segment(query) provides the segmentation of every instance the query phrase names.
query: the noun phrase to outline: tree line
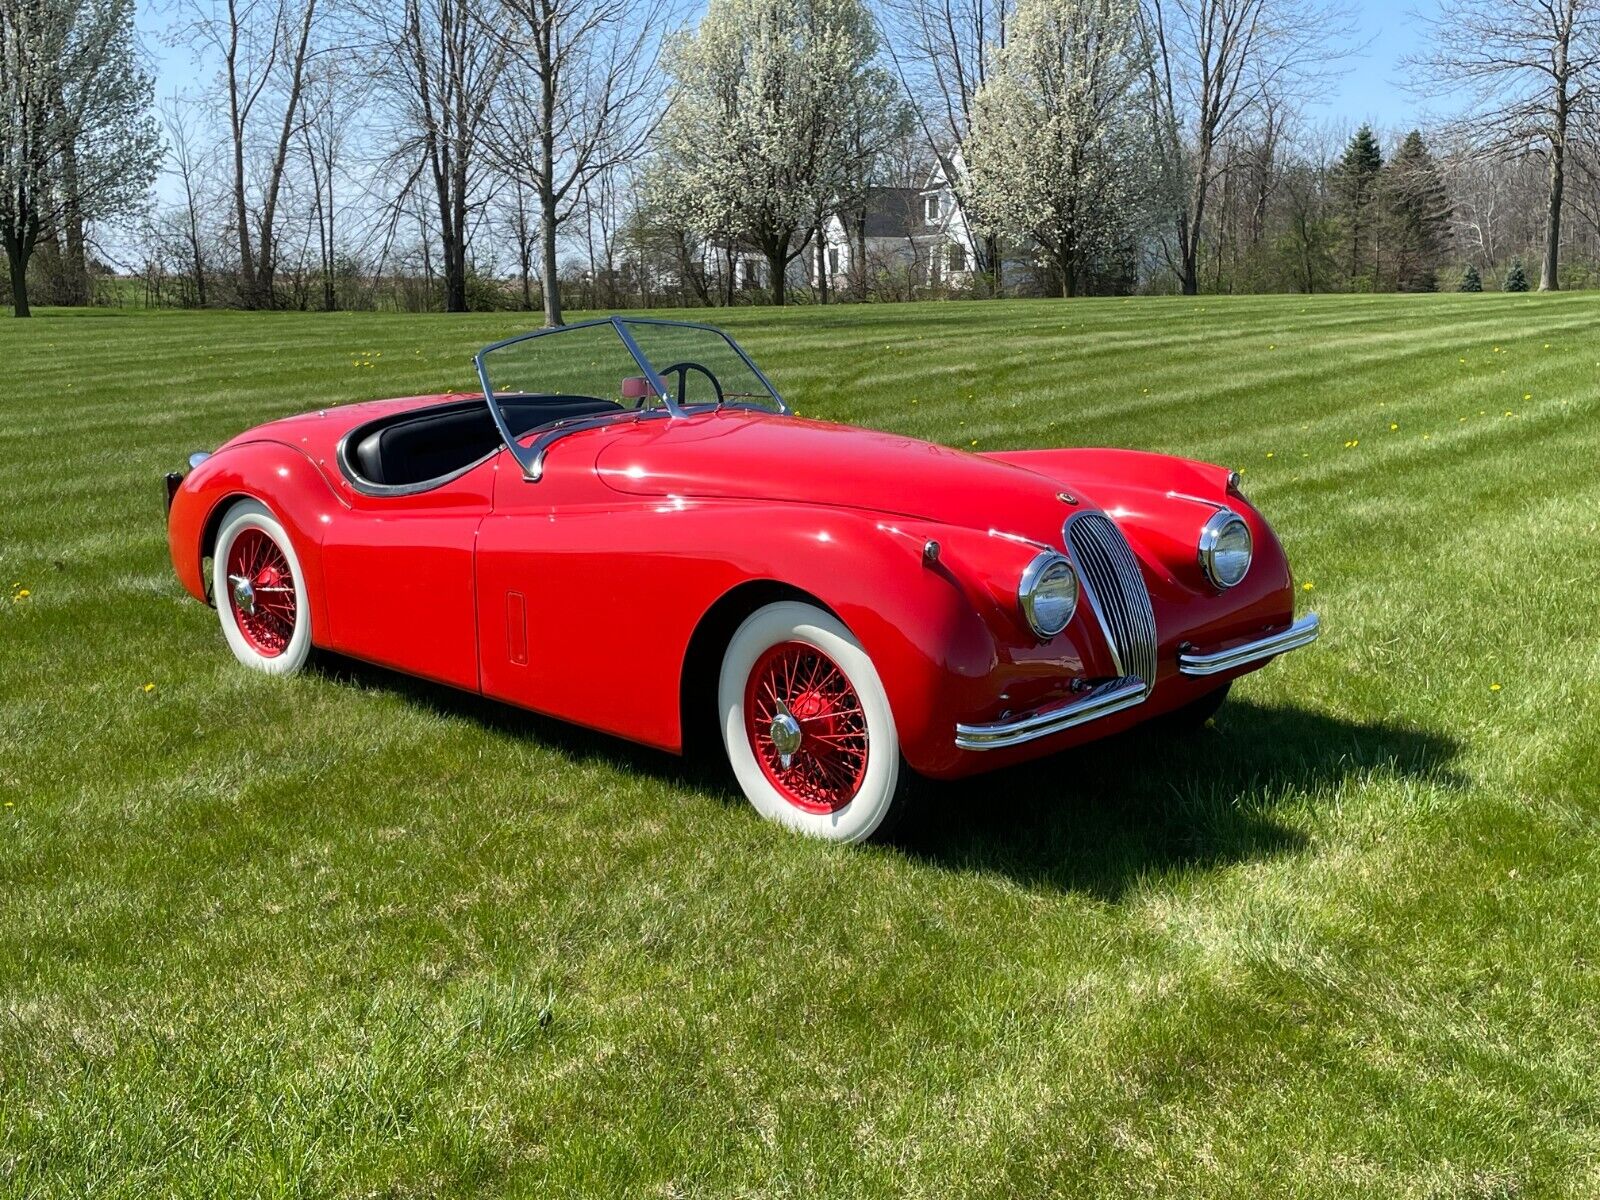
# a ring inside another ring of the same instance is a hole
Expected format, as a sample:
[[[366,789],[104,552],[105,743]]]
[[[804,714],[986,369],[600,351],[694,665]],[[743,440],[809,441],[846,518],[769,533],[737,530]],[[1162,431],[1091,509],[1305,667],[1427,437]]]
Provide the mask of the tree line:
[[[1428,49],[1405,67],[1419,99],[1436,98],[1454,115],[1423,130],[1344,129],[1306,119],[1308,105],[1357,49],[1352,15],[1339,4],[1282,0],[711,0],[697,17],[679,0],[173,0],[163,51],[193,67],[193,87],[158,100],[134,29],[132,0],[0,0],[0,236],[9,269],[0,288],[21,316],[34,300],[260,308],[527,308],[559,324],[565,308],[1012,294],[1384,290],[1526,285],[1525,256],[1543,289],[1586,285],[1600,257],[1600,123],[1593,99],[1600,66],[1600,0],[1448,0],[1429,21]],[[868,215],[884,196],[946,193],[960,267],[944,271],[910,231],[904,253],[871,254]],[[850,266],[835,273],[826,256],[841,235]]]

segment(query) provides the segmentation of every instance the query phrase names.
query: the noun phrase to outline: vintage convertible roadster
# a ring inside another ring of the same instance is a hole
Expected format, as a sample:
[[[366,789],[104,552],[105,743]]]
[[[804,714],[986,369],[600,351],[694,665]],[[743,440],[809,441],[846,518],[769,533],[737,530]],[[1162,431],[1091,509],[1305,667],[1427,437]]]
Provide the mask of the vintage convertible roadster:
[[[1233,679],[1318,636],[1317,616],[1295,617],[1290,569],[1275,536],[1223,466],[1105,448],[971,453],[893,435],[796,417],[742,349],[718,329],[686,323],[613,317],[496,342],[475,358],[483,394],[414,397],[328,408],[249,429],[167,480],[171,558],[186,590],[217,607],[224,637],[241,663],[268,673],[295,673],[317,646],[678,753],[701,729],[719,739],[742,791],[763,815],[816,836],[854,842],[884,828],[911,773],[947,779],[1057,751],[1159,717],[1169,730],[1203,722],[1222,702]]]

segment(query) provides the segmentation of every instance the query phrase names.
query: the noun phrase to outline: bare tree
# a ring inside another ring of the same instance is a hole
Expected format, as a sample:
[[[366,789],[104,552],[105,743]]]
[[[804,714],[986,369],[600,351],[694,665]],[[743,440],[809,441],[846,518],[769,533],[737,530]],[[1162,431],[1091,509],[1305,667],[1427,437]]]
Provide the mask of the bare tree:
[[[1172,242],[1163,237],[1162,250],[1185,295],[1198,292],[1198,264],[1207,206],[1221,167],[1218,150],[1239,125],[1271,96],[1281,103],[1327,72],[1344,55],[1352,21],[1344,7],[1291,0],[1144,0],[1141,13],[1150,75],[1148,93],[1173,219]]]
[[[240,272],[240,298],[247,307],[273,306],[278,210],[293,137],[299,127],[307,66],[314,51],[313,39],[319,0],[209,0],[184,0],[187,20],[177,35],[202,56],[216,55],[231,158],[231,198]]]
[[[339,307],[337,280],[339,265],[340,204],[349,129],[353,118],[361,112],[366,101],[364,79],[345,67],[344,60],[330,56],[317,63],[307,77],[305,89],[305,118],[300,127],[300,144],[311,186],[311,218],[317,242],[323,309],[330,312]]]
[[[137,64],[132,0],[0,0],[0,243],[8,260],[15,316],[30,316],[27,280],[28,263],[41,237],[53,237],[61,226],[76,227],[77,255],[82,260],[83,223],[139,206],[158,169],[160,134],[149,110],[153,83]]]
[[[601,178],[641,155],[658,119],[662,94],[657,68],[662,41],[676,15],[671,0],[502,0],[492,25],[514,71],[492,116],[491,148],[496,164],[533,192],[538,206],[541,271],[546,326],[564,323],[556,253],[561,228],[589,192],[597,192]]]
[[[1487,151],[1512,156],[1533,152],[1546,156],[1548,171],[1540,290],[1557,290],[1562,220],[1568,161],[1580,114],[1592,105],[1600,54],[1600,7],[1591,0],[1443,0],[1436,14],[1428,18],[1434,44],[1428,54],[1409,60],[1419,72],[1417,87],[1432,94],[1464,96],[1469,108],[1452,123]]]
[[[485,146],[490,111],[505,62],[502,42],[485,31],[474,0],[405,0],[400,6],[374,0],[358,10],[370,37],[374,32],[379,46],[379,104],[387,108],[394,135],[391,160],[405,171],[404,197],[424,178],[431,183],[444,276],[444,308],[452,312],[466,311],[468,228],[487,200]]]
[[[973,130],[976,97],[992,75],[996,55],[1006,49],[1015,0],[879,0],[879,22],[891,61],[932,153],[947,159],[951,151],[966,144]],[[992,234],[976,239],[977,269],[993,280],[996,295],[1001,289],[1002,254],[998,237]],[[955,186],[956,201],[968,226],[986,225],[965,187]]]
[[[206,153],[197,146],[191,113],[186,102],[175,96],[162,103],[161,110],[168,140],[167,172],[178,182],[182,195],[182,206],[179,221],[188,269],[191,275],[197,307],[207,307],[207,266],[202,233],[202,179],[208,164]]]
[[[503,229],[510,238],[515,251],[523,310],[531,311],[534,307],[532,285],[534,274],[534,261],[539,245],[539,224],[530,202],[531,198],[527,188],[515,182],[508,190],[502,221]]]

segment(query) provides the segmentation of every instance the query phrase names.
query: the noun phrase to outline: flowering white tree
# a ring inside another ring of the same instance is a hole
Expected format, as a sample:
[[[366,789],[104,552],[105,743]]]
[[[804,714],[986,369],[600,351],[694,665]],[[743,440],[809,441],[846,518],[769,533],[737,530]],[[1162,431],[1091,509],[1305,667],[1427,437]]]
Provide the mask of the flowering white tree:
[[[132,0],[0,0],[0,241],[9,263],[14,313],[28,317],[27,266],[39,239],[54,236],[67,222],[85,222],[127,211],[142,201],[159,168],[160,136],[150,109],[153,83],[139,67],[134,39]]]
[[[1122,242],[1140,205],[1148,144],[1138,89],[1144,68],[1138,55],[1134,7],[1131,0],[1020,0],[1005,49],[998,51],[990,78],[975,96],[973,129],[964,149],[972,209],[999,234],[1034,239],[1052,258],[1065,296],[1074,296],[1084,282],[1085,272]]]
[[[823,216],[869,177],[888,138],[904,124],[892,77],[873,65],[879,43],[871,15],[860,0],[713,0],[697,31],[674,40],[666,60],[677,85],[660,136],[664,194],[689,228],[710,238],[732,237],[762,252],[769,266],[774,303],[784,304],[786,267],[804,251]]]

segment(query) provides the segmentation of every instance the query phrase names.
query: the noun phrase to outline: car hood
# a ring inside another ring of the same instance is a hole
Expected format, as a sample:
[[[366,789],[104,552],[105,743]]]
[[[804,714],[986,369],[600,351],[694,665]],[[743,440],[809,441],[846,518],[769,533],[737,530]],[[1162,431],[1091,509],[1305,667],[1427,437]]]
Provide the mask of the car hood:
[[[789,416],[782,417],[739,410],[723,410],[684,419],[639,422],[628,436],[611,440],[596,457],[596,470],[606,485],[627,494],[762,500],[833,505],[979,528],[996,527],[1048,537],[1059,528],[1063,510],[1059,483],[1025,467],[902,436]]]

